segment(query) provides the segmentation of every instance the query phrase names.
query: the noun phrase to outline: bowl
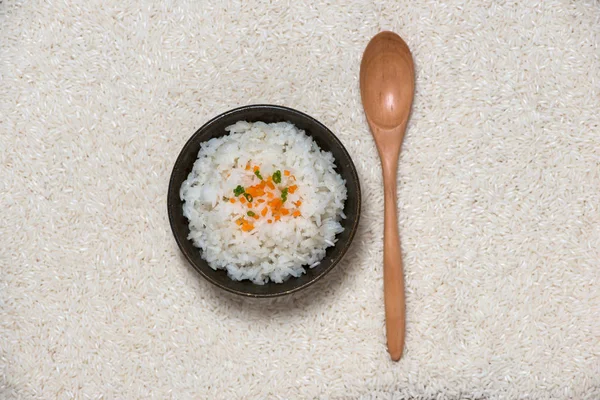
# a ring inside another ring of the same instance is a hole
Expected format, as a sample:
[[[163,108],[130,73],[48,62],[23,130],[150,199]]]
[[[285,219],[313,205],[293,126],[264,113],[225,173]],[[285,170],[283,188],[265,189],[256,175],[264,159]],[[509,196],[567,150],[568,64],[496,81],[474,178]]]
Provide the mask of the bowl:
[[[338,264],[350,246],[358,227],[361,205],[361,194],[358,176],[350,156],[338,138],[325,126],[315,119],[297,110],[277,105],[251,105],[234,109],[219,115],[208,122],[195,132],[182,149],[174,165],[169,183],[167,205],[170,224],[175,240],[186,259],[205,279],[222,289],[240,295],[254,297],[273,297],[293,293],[309,286],[324,276]],[[262,121],[267,123],[280,122],[290,122],[311,136],[322,150],[331,152],[335,160],[336,170],[346,182],[348,194],[344,209],[347,218],[341,221],[344,231],[336,236],[337,240],[335,246],[327,248],[325,257],[319,265],[313,268],[306,267],[306,273],[297,278],[291,277],[282,283],[269,282],[262,285],[255,284],[248,280],[236,281],[229,278],[225,270],[213,270],[201,256],[201,250],[193,245],[192,241],[188,239],[189,232],[188,221],[183,214],[183,204],[179,194],[181,185],[191,171],[198,154],[201,143],[227,134],[225,128],[241,120],[251,122]]]

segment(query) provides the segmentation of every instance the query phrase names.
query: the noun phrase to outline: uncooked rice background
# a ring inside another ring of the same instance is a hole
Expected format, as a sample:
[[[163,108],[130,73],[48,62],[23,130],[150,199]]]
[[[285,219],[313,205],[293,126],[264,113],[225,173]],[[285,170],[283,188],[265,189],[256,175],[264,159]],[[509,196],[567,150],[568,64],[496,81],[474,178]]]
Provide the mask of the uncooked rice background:
[[[0,1],[0,389],[1,399],[95,398],[146,399],[322,398],[327,399],[599,399],[600,383],[600,4],[596,1],[415,1],[363,0],[310,2],[298,1],[174,1],[146,2],[114,0]],[[309,289],[286,298],[263,301],[237,298],[214,288],[185,263],[169,230],[165,194],[172,166],[185,141],[208,119],[233,107],[253,103],[276,103],[296,108],[314,116],[338,134],[356,163],[364,194],[360,228],[351,251],[331,274]],[[409,43],[416,63],[416,97],[399,167],[399,210],[407,290],[407,343],[403,361],[392,364],[385,351],[382,287],[382,192],[379,161],[359,102],[358,75],[361,56],[369,38],[384,28],[398,32]]]

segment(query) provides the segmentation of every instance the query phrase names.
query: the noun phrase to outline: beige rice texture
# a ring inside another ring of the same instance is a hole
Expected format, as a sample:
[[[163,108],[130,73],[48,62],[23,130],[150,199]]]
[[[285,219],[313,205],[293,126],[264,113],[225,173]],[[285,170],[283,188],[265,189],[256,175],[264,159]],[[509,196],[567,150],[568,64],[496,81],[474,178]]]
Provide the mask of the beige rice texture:
[[[596,400],[600,398],[600,50],[600,4],[587,0],[504,1],[464,0],[231,1],[1,0],[0,9],[0,399],[184,399],[539,400]],[[363,205],[358,233],[343,261],[324,279],[298,293],[279,299],[242,299],[226,293],[201,278],[180,253],[169,226],[166,203],[169,178],[177,156],[193,132],[216,115],[239,106],[260,103],[287,105],[313,116],[337,134],[355,163],[362,186]],[[399,163],[399,219],[407,293],[406,351],[401,361],[393,364],[386,353],[382,288],[383,194],[379,161],[361,106],[358,80],[361,55],[369,39],[384,28],[398,32],[410,46],[416,65],[416,96]]]

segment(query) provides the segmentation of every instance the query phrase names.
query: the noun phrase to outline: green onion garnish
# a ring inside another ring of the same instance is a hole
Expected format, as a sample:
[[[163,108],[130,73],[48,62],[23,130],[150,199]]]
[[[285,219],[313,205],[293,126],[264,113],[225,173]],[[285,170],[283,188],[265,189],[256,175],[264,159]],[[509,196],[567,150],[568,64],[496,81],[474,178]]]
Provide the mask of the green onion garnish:
[[[252,211],[248,211],[247,214],[249,217],[254,217],[256,214]]]
[[[284,188],[281,193],[281,197],[283,202],[285,202],[287,199],[288,192],[288,188]]]
[[[238,185],[233,191],[233,192],[236,197],[244,193],[245,191],[245,189],[240,185]]]
[[[261,175],[259,170],[257,170],[253,173],[261,180],[263,180],[262,176]]]
[[[253,200],[253,196],[247,193],[245,193],[243,194],[246,199],[248,202],[252,202]]]
[[[273,181],[278,184],[281,183],[281,172],[282,171],[278,170],[273,174]]]

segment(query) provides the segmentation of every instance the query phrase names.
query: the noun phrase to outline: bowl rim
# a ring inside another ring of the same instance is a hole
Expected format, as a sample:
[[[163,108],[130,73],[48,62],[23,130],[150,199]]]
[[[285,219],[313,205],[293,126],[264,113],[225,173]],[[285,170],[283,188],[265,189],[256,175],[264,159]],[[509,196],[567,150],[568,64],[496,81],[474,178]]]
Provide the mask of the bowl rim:
[[[181,252],[192,267],[205,279],[214,285],[228,292],[242,296],[256,298],[271,298],[286,295],[300,291],[320,280],[326,275],[343,259],[355,237],[358,228],[362,206],[362,197],[360,181],[354,162],[344,145],[330,129],[318,120],[307,114],[289,107],[269,104],[252,104],[231,109],[215,116],[198,128],[185,143],[178,155],[172,168],[167,191],[167,210],[171,232]],[[329,266],[313,279],[301,285],[289,290],[280,292],[258,294],[237,290],[220,283],[207,274],[194,262],[184,246],[183,240],[190,241],[186,238],[182,238],[175,234],[175,217],[169,195],[174,190],[179,188],[174,188],[175,171],[185,151],[196,142],[196,137],[202,132],[217,121],[230,115],[249,109],[276,110],[296,114],[303,118],[307,119],[321,127],[331,138],[349,160],[350,172],[352,178],[356,183],[357,207],[358,211],[353,224],[350,228],[350,233],[347,241],[340,251],[339,255],[333,260]]]

